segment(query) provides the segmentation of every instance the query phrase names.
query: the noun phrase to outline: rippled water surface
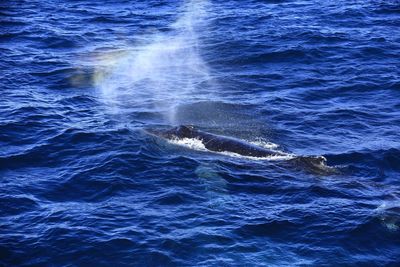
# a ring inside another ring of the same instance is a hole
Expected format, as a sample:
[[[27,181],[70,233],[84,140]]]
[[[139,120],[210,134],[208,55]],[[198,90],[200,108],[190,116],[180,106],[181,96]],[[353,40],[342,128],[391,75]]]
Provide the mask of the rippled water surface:
[[[71,266],[355,266],[398,266],[400,262],[400,10],[400,1],[380,0],[349,1],[67,1],[0,1],[0,265],[7,266]],[[311,172],[282,160],[255,160],[200,151],[160,140],[147,134],[145,128],[166,128],[180,124],[191,124],[205,131],[269,145],[295,155],[324,155],[337,172],[327,175]]]

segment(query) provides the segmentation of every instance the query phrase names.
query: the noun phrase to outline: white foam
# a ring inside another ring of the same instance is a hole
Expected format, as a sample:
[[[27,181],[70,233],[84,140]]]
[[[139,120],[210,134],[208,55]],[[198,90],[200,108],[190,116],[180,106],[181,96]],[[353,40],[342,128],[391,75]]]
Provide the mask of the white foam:
[[[255,145],[258,146],[268,149],[276,149],[280,146],[279,145],[274,143],[262,140],[258,140],[256,141],[251,141],[250,143]]]
[[[170,143],[176,145],[182,146],[195,150],[204,151],[208,151],[202,141],[198,139],[192,138],[185,138],[181,139],[172,139],[167,141]]]
[[[227,156],[234,157],[249,159],[254,160],[266,160],[270,161],[279,160],[289,160],[295,157],[295,156],[291,154],[277,155],[273,155],[265,157],[261,157],[245,156],[236,153],[230,152],[214,152],[217,153],[222,154]],[[282,153],[283,152],[277,151],[275,152],[280,153]]]

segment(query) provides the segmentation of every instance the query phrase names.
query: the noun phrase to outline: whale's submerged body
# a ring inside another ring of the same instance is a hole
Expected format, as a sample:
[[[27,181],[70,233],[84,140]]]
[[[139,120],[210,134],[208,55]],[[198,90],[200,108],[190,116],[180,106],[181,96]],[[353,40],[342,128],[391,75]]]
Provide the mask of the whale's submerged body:
[[[218,135],[199,130],[192,126],[181,125],[168,130],[162,130],[146,129],[147,132],[153,135],[164,139],[173,141],[185,139],[185,138],[192,139],[196,139],[202,142],[202,143],[207,150],[213,152],[228,152],[247,157],[260,158],[287,157],[289,154],[280,151],[272,150],[235,138],[226,136]],[[296,156],[290,157],[290,161],[314,170],[317,168],[318,171],[324,169],[324,171],[331,168],[325,165],[326,161],[325,157],[321,156]]]

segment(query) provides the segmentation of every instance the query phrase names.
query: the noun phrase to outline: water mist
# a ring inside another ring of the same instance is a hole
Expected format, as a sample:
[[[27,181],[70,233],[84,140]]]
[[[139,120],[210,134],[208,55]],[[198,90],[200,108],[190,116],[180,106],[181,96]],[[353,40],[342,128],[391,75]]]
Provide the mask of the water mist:
[[[118,112],[128,107],[137,106],[154,109],[164,115],[165,122],[169,124],[179,123],[176,116],[176,108],[191,99],[200,99],[205,96],[201,93],[201,87],[210,87],[210,80],[209,69],[200,56],[198,33],[205,25],[207,16],[207,8],[209,4],[207,1],[192,1],[185,4],[182,8],[182,13],[175,23],[169,26],[169,31],[161,33],[157,32],[144,37],[145,40],[143,44],[130,47],[123,53],[117,53],[117,56],[105,56],[106,60],[100,61],[101,71],[97,71],[95,82],[105,102],[112,108],[114,112]]]

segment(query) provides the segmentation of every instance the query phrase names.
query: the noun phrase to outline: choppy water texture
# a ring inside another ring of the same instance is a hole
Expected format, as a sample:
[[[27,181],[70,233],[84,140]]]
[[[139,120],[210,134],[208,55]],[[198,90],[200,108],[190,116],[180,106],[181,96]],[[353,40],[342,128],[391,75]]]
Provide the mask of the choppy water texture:
[[[291,266],[300,265],[331,266],[346,265],[375,266],[400,264],[400,75],[400,1],[186,1],[33,1],[0,1],[0,259],[3,266],[31,265],[134,266]],[[143,132],[144,127],[166,127],[180,124],[193,124],[206,131],[270,145],[287,152],[304,155],[324,155],[330,164],[340,170],[339,174],[321,176],[288,165],[284,160],[261,161],[197,151],[157,140]]]

